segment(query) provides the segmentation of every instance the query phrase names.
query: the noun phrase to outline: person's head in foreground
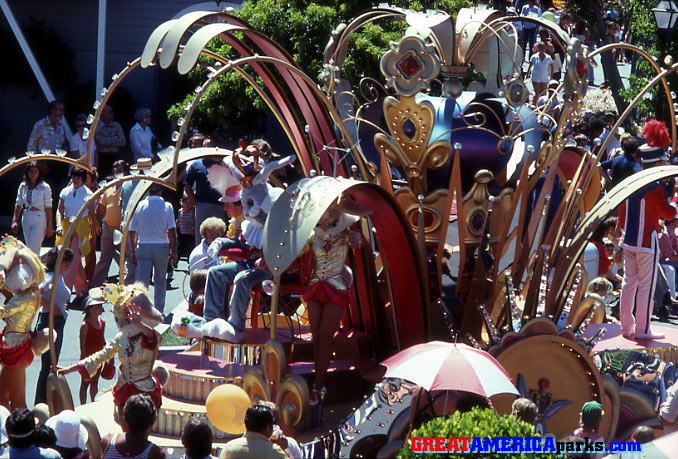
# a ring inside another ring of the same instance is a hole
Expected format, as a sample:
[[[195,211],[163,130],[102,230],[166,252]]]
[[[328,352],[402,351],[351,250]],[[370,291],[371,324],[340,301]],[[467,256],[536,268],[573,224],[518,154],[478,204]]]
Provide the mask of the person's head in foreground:
[[[246,412],[244,421],[247,432],[254,432],[259,433],[267,437],[270,437],[273,431],[273,426],[275,423],[274,417],[271,411],[267,406],[261,405],[250,406]]]
[[[536,404],[530,400],[525,398],[519,398],[514,401],[512,408],[512,415],[517,418],[532,425],[535,421],[538,413],[538,408]]]
[[[204,421],[196,419],[191,419],[185,426],[182,434],[181,441],[186,451],[186,457],[190,459],[201,459],[210,455],[212,449],[213,435],[209,425]]]
[[[36,428],[36,422],[33,413],[29,409],[24,408],[14,410],[6,420],[5,425],[9,446],[16,449],[28,448],[34,444]]]
[[[150,397],[141,394],[137,394],[129,398],[125,404],[123,414],[124,420],[128,427],[128,432],[147,437],[150,433],[156,418],[156,409]]]
[[[584,404],[581,411],[581,426],[585,432],[597,432],[603,415],[603,407],[598,401],[589,401]]]
[[[632,440],[639,443],[644,444],[653,441],[655,438],[655,433],[653,429],[648,426],[640,426],[635,429],[632,435]]]

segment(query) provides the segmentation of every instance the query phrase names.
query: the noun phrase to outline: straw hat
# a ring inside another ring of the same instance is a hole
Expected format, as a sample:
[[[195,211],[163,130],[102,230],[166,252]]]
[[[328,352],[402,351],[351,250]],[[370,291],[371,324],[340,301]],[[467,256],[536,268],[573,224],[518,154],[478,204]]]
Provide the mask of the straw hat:
[[[136,163],[129,168],[132,170],[150,170],[152,167],[152,162],[151,158],[139,158]]]

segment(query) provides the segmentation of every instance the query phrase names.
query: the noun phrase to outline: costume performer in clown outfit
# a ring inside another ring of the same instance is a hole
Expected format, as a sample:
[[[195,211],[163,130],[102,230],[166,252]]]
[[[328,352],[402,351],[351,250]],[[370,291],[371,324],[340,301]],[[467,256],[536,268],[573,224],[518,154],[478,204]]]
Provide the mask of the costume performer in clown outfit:
[[[4,236],[0,242],[0,289],[7,300],[0,308],[0,319],[4,320],[6,325],[0,336],[0,404],[11,410],[26,407],[25,396],[25,370],[31,363],[35,355],[41,355],[48,346],[47,328],[35,334],[31,331],[33,322],[40,304],[39,284],[44,281],[44,267],[36,254],[12,236]]]
[[[76,364],[61,371],[63,375],[77,370],[87,380],[93,376],[103,364],[117,355],[120,361],[120,370],[118,379],[113,389],[114,402],[118,411],[118,415],[123,431],[127,431],[122,412],[125,402],[132,396],[138,394],[148,395],[159,410],[162,400],[162,387],[153,375],[153,369],[160,344],[160,337],[153,327],[162,321],[161,314],[151,305],[146,288],[141,284],[137,283],[130,286],[122,286],[114,284],[106,284],[101,288],[103,298],[114,305],[113,312],[120,331],[103,349],[83,359]]]

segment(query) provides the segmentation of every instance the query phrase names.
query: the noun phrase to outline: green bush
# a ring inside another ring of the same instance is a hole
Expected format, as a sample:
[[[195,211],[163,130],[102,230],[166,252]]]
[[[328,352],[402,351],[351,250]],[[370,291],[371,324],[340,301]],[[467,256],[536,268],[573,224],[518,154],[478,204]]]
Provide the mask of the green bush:
[[[535,436],[533,426],[510,415],[501,416],[493,410],[475,407],[471,411],[463,413],[457,412],[451,417],[438,417],[426,423],[412,433],[411,437],[488,437],[492,439],[496,437],[530,437]],[[540,457],[547,458],[556,457],[552,454],[503,453],[488,452],[471,453],[436,453],[428,454],[424,453],[426,458],[442,458],[453,457],[476,458],[498,457],[505,458],[517,458]],[[423,454],[412,452],[409,438],[398,456],[400,458],[420,458]]]

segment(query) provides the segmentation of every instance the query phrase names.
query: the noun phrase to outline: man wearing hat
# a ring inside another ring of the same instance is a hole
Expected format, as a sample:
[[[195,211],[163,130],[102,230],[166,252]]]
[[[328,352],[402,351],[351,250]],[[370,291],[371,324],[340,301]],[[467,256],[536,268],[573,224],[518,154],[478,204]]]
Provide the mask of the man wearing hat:
[[[604,441],[603,436],[597,432],[599,428],[602,417],[604,414],[603,407],[598,401],[590,401],[585,403],[584,402],[580,415],[580,427],[573,432],[571,435],[582,438],[587,438],[592,442]]]
[[[658,181],[637,190],[619,209],[619,225],[623,229],[622,244],[624,251],[624,274],[620,302],[620,318],[623,336],[628,339],[635,335],[636,340],[664,338],[664,334],[654,333],[650,330],[650,320],[653,308],[653,296],[657,280],[657,272],[660,253],[657,232],[659,219],[671,220],[677,215],[678,209],[674,204],[669,204],[665,189]],[[664,164],[669,160],[663,148],[645,145],[640,148],[643,169]]]

